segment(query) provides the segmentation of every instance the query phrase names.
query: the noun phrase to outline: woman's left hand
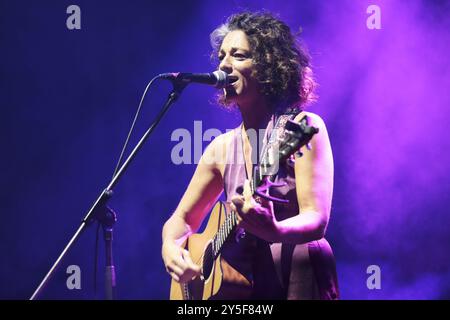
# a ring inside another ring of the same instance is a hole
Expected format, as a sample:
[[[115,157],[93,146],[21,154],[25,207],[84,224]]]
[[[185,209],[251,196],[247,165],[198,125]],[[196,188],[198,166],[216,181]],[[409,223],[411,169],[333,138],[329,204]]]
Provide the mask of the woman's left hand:
[[[270,242],[279,242],[279,230],[278,223],[274,215],[273,207],[273,203],[263,198],[258,197],[256,201],[254,197],[253,198],[250,186],[250,183],[247,179],[244,184],[244,188],[243,195],[239,196],[233,196],[232,201],[231,208],[238,213],[239,226],[258,237]]]

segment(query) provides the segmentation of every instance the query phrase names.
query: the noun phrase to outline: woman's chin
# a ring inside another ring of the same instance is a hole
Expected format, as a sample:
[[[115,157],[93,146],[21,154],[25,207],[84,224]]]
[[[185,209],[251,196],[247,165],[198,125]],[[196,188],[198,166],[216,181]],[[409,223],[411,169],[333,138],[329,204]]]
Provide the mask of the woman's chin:
[[[238,95],[236,91],[232,88],[230,89],[225,89],[224,92],[224,96],[226,101],[234,102],[238,99]]]

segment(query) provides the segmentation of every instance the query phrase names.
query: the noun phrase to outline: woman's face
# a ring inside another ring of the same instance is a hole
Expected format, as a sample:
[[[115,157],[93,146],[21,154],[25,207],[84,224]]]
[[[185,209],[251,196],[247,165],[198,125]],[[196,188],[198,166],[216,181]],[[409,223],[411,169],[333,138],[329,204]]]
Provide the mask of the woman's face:
[[[220,48],[218,57],[220,62],[219,69],[231,75],[235,76],[238,80],[224,88],[224,95],[226,99],[226,102],[233,102],[242,107],[243,106],[258,100],[260,94],[258,81],[251,75],[255,68],[251,55],[250,46],[246,34],[240,30],[236,30],[228,33],[225,37]]]

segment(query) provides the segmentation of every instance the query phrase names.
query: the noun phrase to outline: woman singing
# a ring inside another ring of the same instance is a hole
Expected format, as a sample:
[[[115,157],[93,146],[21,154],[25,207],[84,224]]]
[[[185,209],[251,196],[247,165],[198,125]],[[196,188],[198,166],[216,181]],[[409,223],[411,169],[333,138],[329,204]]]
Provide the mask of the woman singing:
[[[251,286],[251,294],[246,298],[259,299],[339,299],[339,293],[333,253],[327,241],[324,237],[329,220],[333,188],[333,156],[325,124],[318,115],[304,111],[305,105],[314,100],[314,83],[309,57],[285,23],[270,14],[245,12],[233,15],[210,35],[215,55],[219,62],[218,68],[236,80],[225,88],[220,95],[219,102],[227,108],[237,108],[242,116],[242,125],[214,139],[205,150],[189,185],[175,211],[163,227],[162,255],[167,271],[176,282],[185,283],[200,276],[201,268],[181,244],[193,233],[197,231],[205,217],[221,194],[225,192],[226,200],[238,215],[240,229],[245,230],[245,234],[240,241],[232,240],[223,253],[230,265],[241,273]],[[284,185],[270,190],[270,195],[282,199],[289,200],[288,204],[268,201],[252,195],[250,184],[255,166],[261,154],[280,118],[287,115],[294,121],[298,121],[306,115],[310,125],[320,129],[310,142],[310,148],[302,147],[292,163],[281,162],[275,181]],[[266,133],[252,143],[248,131],[261,129]],[[228,296],[217,296],[221,298],[238,299],[242,297],[239,292],[230,290]]]

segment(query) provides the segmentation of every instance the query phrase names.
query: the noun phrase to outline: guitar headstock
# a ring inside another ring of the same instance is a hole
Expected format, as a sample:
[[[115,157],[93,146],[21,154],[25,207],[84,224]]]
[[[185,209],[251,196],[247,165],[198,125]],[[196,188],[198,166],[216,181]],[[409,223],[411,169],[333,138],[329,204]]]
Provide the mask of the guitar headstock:
[[[288,158],[294,153],[299,151],[298,150],[302,147],[309,144],[313,136],[319,132],[318,128],[308,125],[307,115],[305,116],[297,123],[289,119],[285,126],[285,136],[283,140],[279,143],[279,162],[285,161]]]
[[[282,137],[271,146],[268,151],[266,156],[262,160],[259,166],[259,173],[260,177],[273,175],[277,173],[279,164],[285,161],[293,154],[299,151],[300,148],[308,144],[312,138],[319,130],[313,126],[309,126],[306,114],[298,123],[291,120],[288,120],[285,125]]]
[[[259,166],[255,168],[252,185],[253,193],[272,201],[283,202],[287,202],[280,199],[274,198],[268,195],[267,190],[271,187],[276,187],[281,186],[270,181],[270,178],[278,172],[279,164],[287,160],[292,155],[297,152],[300,157],[299,149],[310,142],[314,135],[318,133],[319,129],[309,125],[307,116],[306,115],[298,122],[288,120],[285,125],[282,137],[270,147],[266,155]]]

